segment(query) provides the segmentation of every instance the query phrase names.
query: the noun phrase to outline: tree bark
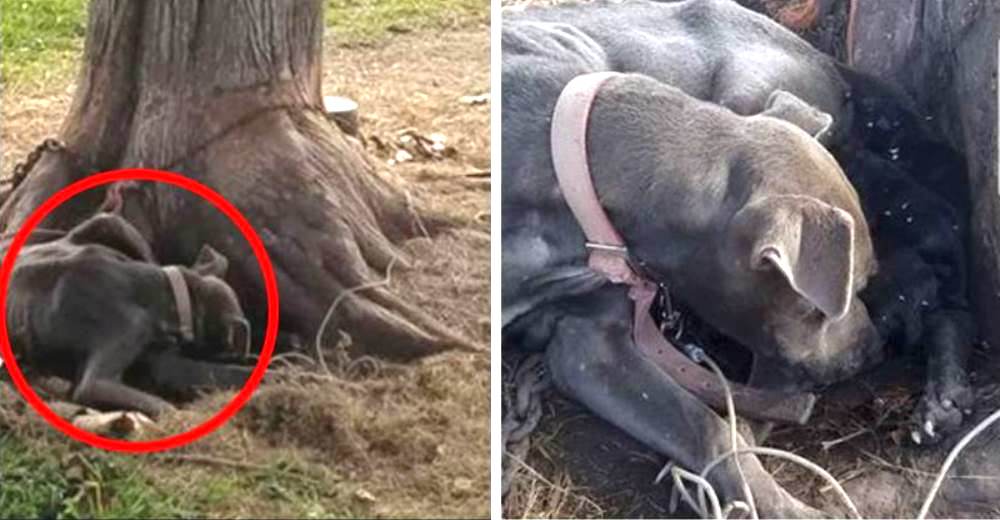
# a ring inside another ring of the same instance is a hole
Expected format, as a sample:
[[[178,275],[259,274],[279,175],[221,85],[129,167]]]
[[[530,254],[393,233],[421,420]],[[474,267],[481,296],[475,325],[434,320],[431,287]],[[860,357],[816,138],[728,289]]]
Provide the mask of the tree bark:
[[[325,338],[330,346],[339,338],[338,329],[350,334],[358,351],[404,360],[452,347],[473,347],[430,317],[382,287],[348,291],[382,279],[391,263],[408,265],[399,243],[427,229],[432,231],[447,224],[441,219],[419,217],[404,187],[379,175],[361,148],[323,117],[321,89],[323,16],[321,0],[92,0],[82,64],[73,103],[60,133],[71,154],[46,154],[0,209],[0,226],[14,231],[44,199],[67,184],[98,171],[128,167],[146,167],[176,171],[214,188],[244,213],[262,239],[275,266],[280,295],[281,328],[311,342],[332,302],[343,294]],[[124,213],[148,237],[161,263],[188,263],[207,242],[230,258],[229,282],[236,288],[258,332],[263,330],[266,303],[259,269],[249,247],[227,219],[198,197],[168,186],[150,184],[128,192]],[[45,226],[65,229],[92,213],[104,198],[100,192],[75,200],[50,216]]]

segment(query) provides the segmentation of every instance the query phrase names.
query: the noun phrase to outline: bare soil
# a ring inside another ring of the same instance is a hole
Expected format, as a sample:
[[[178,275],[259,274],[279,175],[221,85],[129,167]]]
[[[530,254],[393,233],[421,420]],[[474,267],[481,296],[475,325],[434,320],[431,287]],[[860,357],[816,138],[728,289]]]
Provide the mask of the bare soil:
[[[332,366],[336,377],[318,377],[303,370],[287,373],[277,383],[263,385],[234,420],[202,441],[167,455],[148,456],[141,477],[182,499],[204,492],[198,489],[237,473],[273,475],[281,484],[279,491],[261,494],[257,485],[227,488],[199,513],[212,516],[319,516],[342,515],[432,517],[447,516],[484,517],[489,515],[489,357],[481,354],[445,353],[406,367],[368,360]],[[489,164],[489,104],[461,103],[461,96],[489,93],[489,26],[475,24],[444,32],[428,31],[398,35],[381,45],[349,48],[325,45],[324,93],[351,97],[360,103],[361,128],[373,157],[390,173],[409,183],[414,196],[451,216],[461,225],[436,237],[415,239],[405,246],[416,261],[412,269],[393,272],[391,288],[454,329],[484,346],[489,344],[489,180],[482,176]],[[56,135],[72,95],[72,77],[41,91],[7,91],[3,96],[2,169],[4,176],[42,139]],[[73,452],[96,458],[117,458],[69,441],[37,419],[5,381],[0,381],[0,432],[13,432],[33,449],[52,454],[54,460]],[[453,149],[440,159],[419,157],[392,166],[393,150],[377,151],[373,141],[393,143],[405,129],[424,135],[440,132]],[[234,394],[218,393],[204,396],[161,420],[163,429],[188,428],[216,413]]]

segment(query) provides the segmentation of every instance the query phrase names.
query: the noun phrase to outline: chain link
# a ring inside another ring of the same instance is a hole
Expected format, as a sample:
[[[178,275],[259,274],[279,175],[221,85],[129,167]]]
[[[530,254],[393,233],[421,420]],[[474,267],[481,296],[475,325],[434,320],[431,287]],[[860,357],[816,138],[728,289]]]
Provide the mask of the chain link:
[[[55,153],[67,151],[65,144],[58,140],[53,138],[47,138],[34,148],[28,155],[25,161],[20,162],[15,165],[11,179],[12,188],[17,188],[25,179],[45,152]]]
[[[518,364],[511,381],[505,381],[505,390],[510,389],[504,393],[505,407],[501,434],[503,453],[502,476],[502,496],[506,496],[515,477],[530,448],[530,435],[538,427],[542,414],[542,394],[552,385],[543,354],[532,354],[525,358]]]
[[[71,167],[86,173],[92,173],[99,170],[88,167],[86,162],[77,154],[68,148],[64,142],[55,138],[46,138],[29,153],[24,161],[17,163],[14,168],[12,176],[1,181],[0,184],[11,183],[11,191],[21,185],[40,160],[45,153],[59,153],[69,162]]]

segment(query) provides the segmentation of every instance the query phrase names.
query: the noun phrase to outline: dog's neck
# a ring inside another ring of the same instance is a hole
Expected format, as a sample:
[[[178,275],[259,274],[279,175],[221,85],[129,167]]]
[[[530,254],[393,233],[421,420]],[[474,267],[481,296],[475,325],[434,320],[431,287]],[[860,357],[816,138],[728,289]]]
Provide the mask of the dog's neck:
[[[165,321],[165,332],[178,339],[183,343],[194,343],[200,336],[201,324],[196,311],[197,290],[193,284],[197,282],[196,277],[186,268],[182,266],[167,266],[162,268],[167,291],[165,309],[170,319]]]
[[[718,157],[702,157],[691,150],[692,144],[681,142],[674,136],[685,136],[684,127],[691,122],[676,122],[676,111],[664,110],[657,106],[658,100],[637,92],[620,93],[620,83],[599,94],[592,110],[587,136],[589,164],[594,185],[601,203],[615,227],[625,240],[634,257],[649,264],[653,271],[667,277],[678,273],[692,251],[701,245],[707,226],[715,225],[710,214],[712,201],[704,201],[702,183],[710,183],[708,172],[718,163]],[[693,155],[694,159],[681,165],[669,159]],[[704,172],[701,179],[689,176],[695,171]]]

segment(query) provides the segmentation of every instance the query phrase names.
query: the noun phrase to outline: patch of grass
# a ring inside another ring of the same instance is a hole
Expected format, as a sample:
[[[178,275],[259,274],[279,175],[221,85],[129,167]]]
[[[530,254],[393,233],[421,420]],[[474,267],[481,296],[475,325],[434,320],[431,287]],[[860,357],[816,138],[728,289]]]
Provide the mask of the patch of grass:
[[[86,0],[0,0],[0,51],[2,55],[2,66],[0,70],[4,82],[15,82],[27,78],[39,82],[45,82],[52,78],[62,78],[72,66],[81,49],[86,25]]]
[[[68,451],[55,455],[50,451],[63,451],[56,448],[42,452],[13,435],[2,435],[0,439],[0,518],[150,518],[185,517],[185,512],[177,504],[174,498],[156,488],[143,477],[141,461],[137,458],[103,454],[89,455]]]
[[[489,17],[489,0],[327,0],[326,17],[327,26],[331,29],[336,42],[343,45],[368,44],[377,42],[388,34],[426,29],[435,29],[470,23],[487,21]]]
[[[66,77],[76,65],[75,61],[82,50],[87,18],[86,10],[87,0],[0,0],[0,62],[0,82],[7,84],[43,84]],[[326,0],[325,16],[328,28],[338,44],[347,46],[376,43],[393,33],[442,28],[486,21],[489,16],[489,0]]]

